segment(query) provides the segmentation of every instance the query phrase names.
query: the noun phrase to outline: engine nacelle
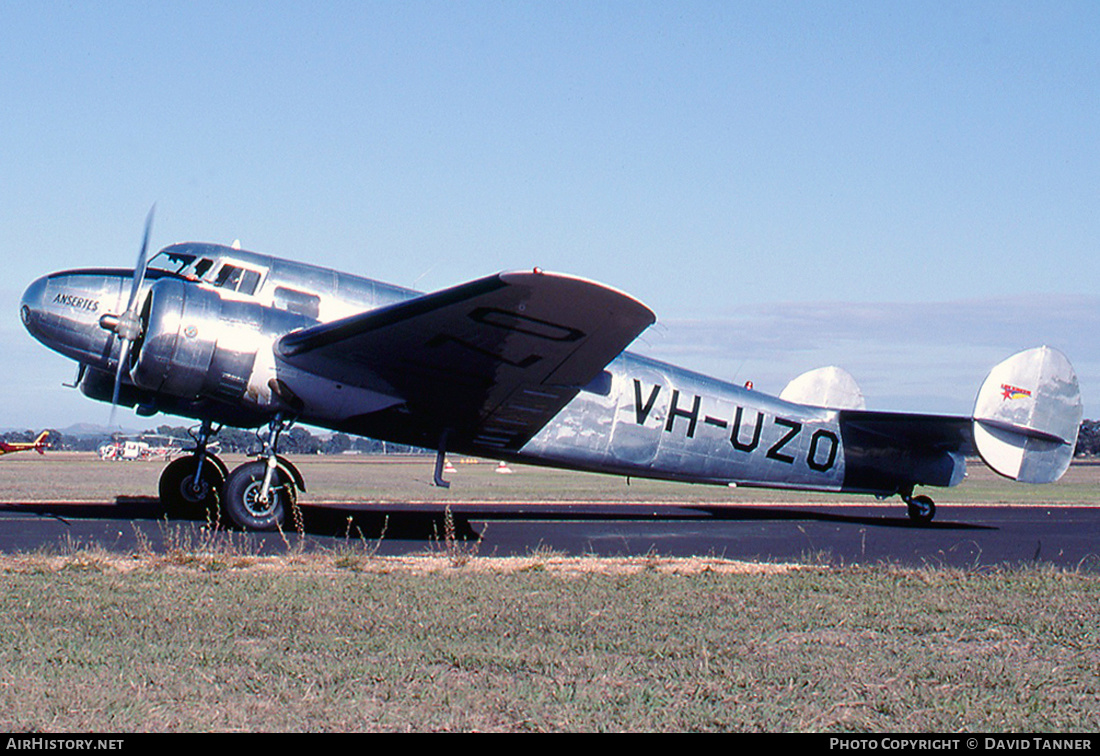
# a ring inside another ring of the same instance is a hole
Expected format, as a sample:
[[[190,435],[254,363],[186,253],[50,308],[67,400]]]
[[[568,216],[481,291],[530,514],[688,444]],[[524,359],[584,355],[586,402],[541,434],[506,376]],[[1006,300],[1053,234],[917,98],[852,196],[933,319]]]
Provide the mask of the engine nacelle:
[[[258,350],[269,345],[270,338],[264,335],[265,309],[257,303],[223,299],[215,291],[177,279],[162,279],[153,286],[145,302],[142,314],[143,334],[135,346],[130,371],[131,380],[141,388],[161,394],[190,399],[203,396],[222,401],[238,401],[244,395]]]

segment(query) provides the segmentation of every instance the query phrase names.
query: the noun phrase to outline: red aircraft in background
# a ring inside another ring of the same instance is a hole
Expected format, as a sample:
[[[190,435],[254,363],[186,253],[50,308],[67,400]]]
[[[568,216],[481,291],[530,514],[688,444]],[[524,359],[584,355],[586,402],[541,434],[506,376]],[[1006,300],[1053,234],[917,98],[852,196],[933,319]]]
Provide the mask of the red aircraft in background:
[[[11,453],[23,451],[34,450],[43,455],[45,449],[49,446],[46,441],[49,431],[42,431],[33,442],[6,442],[0,441],[0,456]]]

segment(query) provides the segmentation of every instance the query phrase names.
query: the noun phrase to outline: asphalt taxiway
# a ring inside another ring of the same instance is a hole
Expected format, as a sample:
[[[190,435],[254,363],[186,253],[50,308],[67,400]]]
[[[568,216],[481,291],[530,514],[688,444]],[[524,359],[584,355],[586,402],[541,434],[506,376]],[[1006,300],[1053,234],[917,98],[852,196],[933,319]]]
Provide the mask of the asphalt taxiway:
[[[750,561],[972,567],[1039,562],[1071,569],[1100,570],[1100,506],[942,506],[934,523],[921,526],[911,523],[901,507],[881,505],[700,505],[599,503],[535,504],[520,502],[460,502],[445,507],[435,503],[373,504],[311,503],[304,505],[301,528],[289,533],[231,533],[238,546],[257,554],[280,553],[290,548],[321,549],[362,543],[379,555],[403,555],[440,549],[449,537],[476,546],[476,553],[489,556],[525,556],[540,548],[571,555],[626,556],[706,556]],[[158,552],[187,543],[202,542],[204,522],[166,520],[156,498],[124,497],[104,503],[70,502],[0,503],[0,552],[9,553],[96,547],[122,552],[148,550]]]

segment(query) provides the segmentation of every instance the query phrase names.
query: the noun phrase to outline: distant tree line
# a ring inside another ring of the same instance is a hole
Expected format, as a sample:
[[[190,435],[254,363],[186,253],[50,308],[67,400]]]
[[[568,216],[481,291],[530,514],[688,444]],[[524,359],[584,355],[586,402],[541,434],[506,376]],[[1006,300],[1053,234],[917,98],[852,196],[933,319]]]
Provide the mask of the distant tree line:
[[[1088,420],[1084,420],[1081,425],[1078,438],[1075,454],[1077,456],[1087,456],[1091,457],[1100,455],[1100,421]]]
[[[423,449],[340,433],[316,436],[306,428],[295,426],[280,436],[278,449],[280,454],[338,454],[350,452],[373,454],[396,453],[428,453]],[[94,451],[118,438],[125,440],[143,440],[154,446],[165,445],[188,447],[194,444],[188,428],[161,425],[155,431],[133,434],[91,433],[87,434],[67,434],[51,429],[48,441],[50,449],[64,451]],[[250,454],[262,450],[262,436],[255,431],[224,427],[210,443],[216,443],[221,453],[233,453]],[[11,431],[0,434],[0,440],[11,442],[33,441],[40,431],[27,430],[23,431]],[[266,437],[266,428],[261,433]]]
[[[295,426],[280,437],[279,452],[289,454],[339,454],[349,452],[372,454],[397,453],[430,453],[429,450],[339,433],[316,436],[305,428]],[[262,447],[262,440],[255,430],[244,430],[226,427],[221,430],[215,438],[221,452],[249,454],[258,452]],[[67,435],[51,429],[49,439],[50,449],[70,451],[95,451],[115,438],[110,433]],[[126,435],[127,439],[143,439],[154,445],[160,444],[186,447],[193,443],[187,427],[176,427],[161,425],[153,432],[136,435]],[[1100,456],[1100,421],[1083,420],[1074,455],[1081,457]],[[39,431],[27,430],[1,433],[0,440],[7,442],[29,442],[35,439]]]

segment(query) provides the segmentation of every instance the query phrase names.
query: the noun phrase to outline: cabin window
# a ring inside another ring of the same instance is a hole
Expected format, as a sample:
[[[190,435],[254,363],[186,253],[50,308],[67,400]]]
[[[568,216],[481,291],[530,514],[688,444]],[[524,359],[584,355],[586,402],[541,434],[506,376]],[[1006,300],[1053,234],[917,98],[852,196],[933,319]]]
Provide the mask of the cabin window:
[[[308,317],[315,320],[319,318],[319,312],[320,298],[316,295],[284,287],[277,287],[274,292],[274,307]]]

